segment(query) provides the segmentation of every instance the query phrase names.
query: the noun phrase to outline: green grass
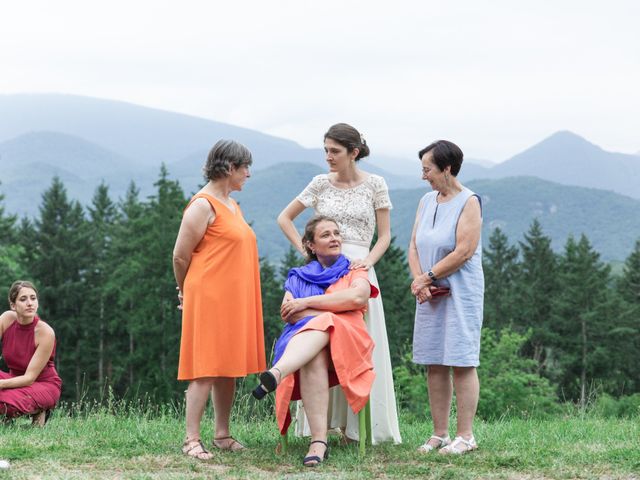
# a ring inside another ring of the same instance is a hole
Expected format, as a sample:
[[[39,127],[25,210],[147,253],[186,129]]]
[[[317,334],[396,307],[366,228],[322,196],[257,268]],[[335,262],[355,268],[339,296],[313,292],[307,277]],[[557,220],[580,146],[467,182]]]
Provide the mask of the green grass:
[[[284,455],[275,454],[278,437],[274,421],[234,419],[233,434],[250,448],[247,452],[235,453],[217,453],[214,461],[205,463],[185,458],[179,450],[184,434],[183,419],[171,409],[151,414],[124,410],[117,415],[95,408],[90,412],[68,416],[59,411],[43,429],[31,428],[25,419],[0,428],[0,458],[11,461],[11,470],[0,470],[0,479],[67,478],[187,479],[206,478],[358,478],[497,479],[640,478],[640,418],[623,419],[571,416],[542,420],[511,419],[487,423],[478,421],[474,430],[480,447],[475,453],[459,457],[441,457],[436,454],[424,455],[414,451],[430,433],[428,422],[402,417],[401,426],[404,443],[400,445],[383,445],[369,448],[364,458],[358,458],[356,445],[341,445],[337,437],[330,437],[331,457],[325,464],[311,471],[301,466],[301,458],[306,453],[307,440],[291,437],[289,451]],[[211,418],[203,422],[203,440],[210,444],[212,435]]]

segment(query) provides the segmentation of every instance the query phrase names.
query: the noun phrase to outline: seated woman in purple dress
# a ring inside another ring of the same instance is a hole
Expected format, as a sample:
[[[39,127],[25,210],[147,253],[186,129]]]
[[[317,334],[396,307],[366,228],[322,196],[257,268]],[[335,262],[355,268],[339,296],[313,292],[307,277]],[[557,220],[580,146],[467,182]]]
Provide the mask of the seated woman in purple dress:
[[[9,369],[8,373],[0,370],[0,414],[9,419],[23,415],[31,415],[34,425],[44,425],[51,411],[55,406],[60,397],[62,382],[54,366],[55,346],[55,334],[52,328],[37,316],[38,304],[38,296],[36,288],[28,281],[15,281],[10,289],[8,297],[11,310],[0,314],[0,340],[2,344],[2,356]]]

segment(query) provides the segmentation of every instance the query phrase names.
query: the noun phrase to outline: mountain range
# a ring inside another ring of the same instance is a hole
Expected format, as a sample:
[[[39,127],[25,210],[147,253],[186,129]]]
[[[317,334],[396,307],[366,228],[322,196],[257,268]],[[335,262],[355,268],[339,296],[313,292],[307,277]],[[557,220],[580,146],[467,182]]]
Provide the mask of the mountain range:
[[[0,150],[0,192],[5,195],[4,206],[9,213],[36,216],[42,193],[56,174],[63,181],[71,197],[87,205],[98,183],[106,182],[114,199],[121,196],[132,179],[140,187],[142,198],[151,193],[162,162],[166,164],[172,178],[178,178],[186,193],[194,192],[202,182],[201,168],[211,145],[221,138],[233,138],[249,146],[254,156],[253,177],[238,196],[261,241],[261,254],[280,256],[286,245],[275,223],[275,216],[306,184],[312,176],[326,170],[322,148],[307,149],[292,141],[216,121],[115,101],[68,95],[46,94],[0,95]],[[466,159],[458,178],[483,196],[486,208],[485,229],[501,226],[515,242],[534,217],[538,217],[557,248],[563,244],[568,234],[585,232],[607,259],[623,259],[630,251],[640,231],[637,221],[640,202],[640,156],[606,151],[571,132],[563,131],[554,134],[502,163]],[[362,161],[362,169],[384,176],[391,190],[395,208],[392,215],[392,226],[399,243],[406,244],[418,198],[425,192],[417,156],[411,159],[377,155]]]

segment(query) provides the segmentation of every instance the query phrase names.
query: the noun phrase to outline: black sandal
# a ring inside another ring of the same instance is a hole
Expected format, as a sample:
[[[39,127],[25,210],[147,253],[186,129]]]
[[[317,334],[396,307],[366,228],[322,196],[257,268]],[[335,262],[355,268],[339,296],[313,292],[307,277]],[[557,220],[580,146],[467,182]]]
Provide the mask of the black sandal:
[[[321,464],[325,460],[329,459],[329,448],[327,442],[320,440],[315,440],[309,443],[311,444],[318,443],[324,444],[326,448],[324,453],[323,458],[315,455],[304,457],[303,462],[304,467],[315,467]],[[309,463],[314,462],[316,463]]]
[[[275,375],[268,370],[259,374],[260,384],[252,392],[253,397],[259,400],[265,397],[267,393],[273,392],[278,386],[278,382]],[[273,370],[277,370],[280,377],[282,376],[281,372],[277,367],[272,367]]]

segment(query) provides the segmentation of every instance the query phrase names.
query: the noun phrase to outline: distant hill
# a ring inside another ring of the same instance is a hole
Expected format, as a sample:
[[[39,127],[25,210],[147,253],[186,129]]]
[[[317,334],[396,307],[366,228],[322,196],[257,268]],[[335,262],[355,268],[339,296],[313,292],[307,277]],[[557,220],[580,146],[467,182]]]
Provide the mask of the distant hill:
[[[636,198],[640,198],[640,158],[636,155],[608,152],[573,133],[566,131],[556,133],[521,153],[485,171],[466,172],[464,163],[461,172],[466,179],[487,178],[502,178],[514,176],[532,176],[562,184],[596,188],[603,190],[609,190]]]
[[[565,186],[531,177],[514,177],[494,180],[490,179],[470,181],[466,185],[482,196],[484,217],[483,238],[486,247],[492,228],[499,227],[506,233],[512,243],[521,240],[535,217],[539,220],[546,235],[551,236],[553,249],[561,251],[569,235],[573,234],[577,238],[584,232],[604,260],[624,260],[632,250],[635,242],[640,236],[640,201],[612,192],[580,187]],[[410,227],[415,217],[415,210],[419,200],[428,189],[394,190],[392,198],[395,207],[392,216],[392,229],[400,245],[408,245],[411,231]]]
[[[140,106],[124,102],[71,95],[47,94],[21,94],[17,95],[0,95],[0,118],[12,120],[0,122],[0,141],[5,141],[32,131],[53,131],[82,138],[130,159],[138,165],[156,167],[162,162],[171,163],[198,151],[207,151],[219,138],[232,138],[244,143],[251,149],[265,153],[260,160],[265,166],[285,161],[313,161],[308,158],[300,158],[304,149],[294,142],[252,130],[197,117]]]
[[[554,250],[561,250],[569,234],[579,235],[585,232],[604,260],[624,260],[632,250],[635,240],[640,237],[640,201],[611,192],[594,189],[565,186],[531,177],[517,177],[504,179],[486,179],[467,182],[467,185],[482,196],[484,209],[484,241],[487,242],[492,229],[498,226],[507,234],[513,243],[520,240],[534,218],[538,218],[546,234],[551,237]],[[288,243],[276,224],[277,215],[306,185],[312,177],[326,170],[316,165],[293,162],[276,165],[253,173],[242,192],[235,193],[247,220],[252,223],[258,237],[260,254],[277,262],[288,248]],[[44,167],[31,164],[29,172],[32,177],[31,183],[38,189],[38,195],[28,196],[25,186],[12,183],[2,185],[7,211],[23,213],[22,206],[30,206],[30,214],[36,214],[41,201],[40,194],[50,185],[44,181],[50,175],[59,174],[69,191],[80,192],[84,199],[83,204],[87,206],[93,193],[88,182],[66,171],[46,171]],[[396,244],[403,248],[407,247],[418,201],[430,188],[426,186],[415,189],[392,189],[390,193],[394,208],[392,212],[392,233],[396,238]],[[180,182],[187,195],[194,192],[203,181],[197,176],[191,176],[186,183]],[[299,228],[311,213],[306,211],[297,221]],[[118,198],[116,189],[110,188],[112,198]],[[124,191],[126,181],[119,187]],[[149,187],[142,197],[151,192]]]
[[[551,237],[554,249],[561,251],[569,234],[579,235],[584,232],[605,260],[623,260],[631,251],[635,242],[640,236],[640,201],[610,192],[578,187],[568,187],[531,177],[520,177],[494,180],[471,181],[467,185],[482,196],[484,208],[484,238],[486,243],[492,229],[498,226],[507,234],[513,243],[520,240],[534,218],[538,218],[546,234]],[[312,176],[323,171],[315,166],[292,163],[280,165],[253,175],[243,192],[237,195],[246,218],[252,222],[259,240],[261,254],[278,260],[288,247],[288,243],[275,223],[277,214],[302,190]],[[405,248],[408,244],[418,202],[430,187],[416,189],[391,190],[391,196],[394,207],[392,211],[392,231],[398,245]],[[283,172],[287,172],[287,182],[282,181]],[[278,184],[279,188],[274,189],[273,184]]]
[[[143,199],[151,193],[162,161],[167,165],[172,178],[178,179],[188,195],[202,184],[201,168],[212,144],[220,138],[233,138],[247,145],[254,154],[253,178],[239,197],[259,233],[264,254],[279,256],[287,245],[278,230],[272,231],[276,214],[299,192],[314,174],[327,171],[322,148],[306,149],[294,142],[252,130],[201,118],[115,101],[68,95],[0,95],[0,134],[0,192],[6,196],[4,204],[8,212],[36,216],[42,194],[55,174],[62,179],[71,197],[87,205],[100,181],[107,183],[114,199],[122,196],[131,180],[136,181]],[[459,178],[486,196],[485,229],[500,224],[516,241],[534,216],[538,216],[559,249],[569,232],[578,234],[588,228],[588,235],[607,259],[624,259],[639,234],[637,201],[617,195],[613,191],[639,199],[640,156],[608,152],[570,132],[559,132],[504,162],[491,166],[491,162],[465,159]],[[418,159],[377,155],[362,161],[363,170],[383,175],[392,191],[396,207],[392,216],[395,234],[402,245],[406,244],[418,198],[424,190]],[[544,180],[505,178],[531,176]],[[319,147],[324,132],[318,132]]]
[[[22,169],[31,164],[47,165],[52,169],[60,171],[66,171],[81,179],[89,180],[106,176],[111,174],[115,171],[133,171],[130,160],[116,153],[76,136],[52,132],[31,132],[0,143],[0,167],[3,181],[9,182],[23,177]]]

